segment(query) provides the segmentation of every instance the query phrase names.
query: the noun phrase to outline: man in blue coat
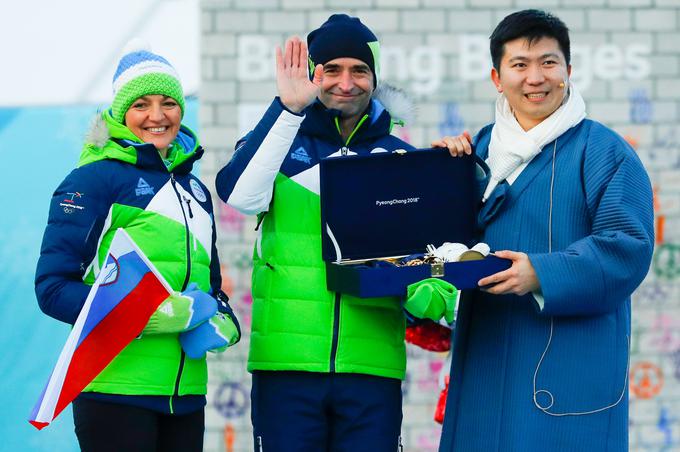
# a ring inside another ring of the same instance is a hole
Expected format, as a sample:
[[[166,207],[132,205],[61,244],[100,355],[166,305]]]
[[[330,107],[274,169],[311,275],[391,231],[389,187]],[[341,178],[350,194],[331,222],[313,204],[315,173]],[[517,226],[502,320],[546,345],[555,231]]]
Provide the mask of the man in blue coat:
[[[628,449],[628,382],[631,323],[630,295],[647,274],[654,245],[652,195],[649,178],[633,149],[619,135],[598,122],[586,119],[585,103],[571,80],[569,31],[560,19],[539,10],[525,10],[509,15],[500,22],[491,36],[492,80],[499,93],[494,123],[483,128],[471,142],[487,174],[480,186],[479,237],[499,256],[512,260],[511,268],[478,281],[482,289],[462,297],[454,340],[450,384],[440,451],[624,451]],[[441,139],[454,155],[472,152],[466,135]]]

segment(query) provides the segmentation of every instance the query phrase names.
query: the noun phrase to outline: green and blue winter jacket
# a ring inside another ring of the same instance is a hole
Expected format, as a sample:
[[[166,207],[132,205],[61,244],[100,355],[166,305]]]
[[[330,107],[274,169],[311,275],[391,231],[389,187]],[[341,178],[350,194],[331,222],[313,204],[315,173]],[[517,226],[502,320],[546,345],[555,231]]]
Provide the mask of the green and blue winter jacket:
[[[374,99],[348,140],[344,141],[339,133],[338,111],[326,109],[318,100],[299,115],[286,110],[277,97],[254,130],[238,143],[233,159],[218,173],[216,184],[220,198],[245,214],[260,214],[260,235],[255,244],[252,282],[253,306],[248,370],[332,372],[365,374],[400,379],[404,379],[406,359],[404,342],[405,319],[399,298],[362,299],[326,290],[325,264],[322,260],[319,173],[319,161],[329,157],[413,148],[390,133],[393,123],[392,117],[380,101]],[[351,184],[351,174],[346,181]]]
[[[39,305],[45,313],[59,320],[73,324],[78,316],[118,228],[124,228],[175,291],[182,292],[192,283],[215,296],[220,293],[221,279],[215,243],[216,236],[210,192],[190,171],[203,152],[194,133],[183,125],[165,162],[153,144],[143,143],[123,125],[114,121],[108,111],[102,114],[95,123],[82,152],[78,165],[57,188],[50,203],[49,215],[36,272],[35,287]],[[201,395],[206,393],[207,371],[205,359],[190,359],[183,353],[177,334],[144,334],[128,345],[87,387],[84,392],[142,396],[168,396]],[[226,306],[227,313],[235,320],[232,311]]]

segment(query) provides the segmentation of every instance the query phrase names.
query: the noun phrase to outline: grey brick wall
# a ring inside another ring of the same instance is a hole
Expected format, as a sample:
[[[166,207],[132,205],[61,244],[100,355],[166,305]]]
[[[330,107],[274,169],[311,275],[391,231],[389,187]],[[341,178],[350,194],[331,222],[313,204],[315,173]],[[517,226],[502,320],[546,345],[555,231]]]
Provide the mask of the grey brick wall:
[[[487,39],[495,24],[510,11],[527,7],[540,7],[558,14],[571,28],[574,66],[573,77],[587,101],[589,116],[613,127],[634,146],[652,177],[656,195],[655,206],[658,241],[650,274],[634,296],[633,330],[630,381],[630,444],[633,451],[680,450],[680,124],[680,0],[204,0],[200,1],[202,30],[200,134],[207,150],[201,168],[202,178],[211,186],[217,171],[229,160],[236,140],[275,95],[273,47],[293,33],[303,37],[335,11],[359,15],[380,37],[383,48],[383,78],[413,95],[419,113],[414,123],[395,132],[417,145],[426,145],[434,138],[468,129],[474,132],[493,119],[495,92],[488,79]],[[250,255],[255,236],[253,218],[246,218],[220,202],[216,207],[224,283],[244,326],[244,338],[237,347],[211,358],[205,450],[230,452],[251,450],[249,406],[250,375],[245,371],[250,320]],[[408,377],[405,384],[403,433],[406,451],[435,451],[441,429],[432,420],[445,356],[409,347]]]

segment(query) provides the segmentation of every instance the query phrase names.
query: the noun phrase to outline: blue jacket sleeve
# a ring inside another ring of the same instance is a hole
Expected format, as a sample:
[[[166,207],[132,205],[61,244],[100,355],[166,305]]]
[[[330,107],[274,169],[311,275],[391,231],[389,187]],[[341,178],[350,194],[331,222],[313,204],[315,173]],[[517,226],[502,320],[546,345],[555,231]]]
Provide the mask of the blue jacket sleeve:
[[[582,168],[583,187],[588,209],[592,224],[591,234],[575,242],[562,251],[558,252],[528,255],[539,279],[545,302],[542,313],[548,315],[596,315],[614,311],[628,298],[646,276],[652,257],[654,242],[652,193],[650,181],[640,161],[631,149],[621,141],[610,139],[588,144],[594,148],[587,151]]]
[[[211,259],[210,264],[210,293],[217,301],[218,311],[224,314],[228,314],[236,327],[238,334],[238,339],[240,341],[241,331],[239,322],[233,310],[229,304],[229,297],[221,288],[222,285],[221,268],[216,243],[217,236],[216,229],[216,224],[213,211],[212,226]],[[213,205],[211,199],[208,201]]]
[[[210,283],[211,293],[216,294],[221,288],[222,283],[220,262],[216,244],[217,239],[216,222],[214,211],[210,212],[212,223],[211,251],[210,270]],[[208,201],[212,207],[213,205],[212,198],[207,190],[208,195]]]
[[[74,324],[91,288],[83,282],[83,278],[90,263],[95,257],[99,240],[109,211],[110,202],[105,190],[107,184],[96,169],[97,164],[92,164],[73,170],[55,191],[50,203],[47,225],[44,234],[35,277],[35,290],[39,306],[44,313],[63,322]]]
[[[476,201],[480,203],[491,176],[491,171],[485,161],[487,154],[491,131],[493,124],[483,127],[473,138],[472,145],[475,164],[475,177],[477,185],[476,188]],[[482,148],[485,149],[484,155],[479,155],[477,150]]]
[[[237,143],[236,150],[230,162],[218,172],[216,179],[216,186],[217,192],[221,199],[244,214],[256,214],[267,210],[272,197],[274,181],[299,129],[304,116],[293,113],[287,110],[277,97],[272,103],[254,130]]]
[[[213,220],[212,243],[211,255],[210,270],[210,286],[215,294],[220,289],[222,284],[221,271],[219,259],[216,244],[216,231],[214,217]]]

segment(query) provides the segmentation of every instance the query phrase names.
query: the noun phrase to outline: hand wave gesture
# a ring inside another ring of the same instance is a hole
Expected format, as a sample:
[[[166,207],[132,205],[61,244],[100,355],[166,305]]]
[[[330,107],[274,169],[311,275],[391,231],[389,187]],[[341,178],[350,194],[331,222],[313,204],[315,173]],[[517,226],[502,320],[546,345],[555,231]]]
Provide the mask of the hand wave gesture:
[[[308,58],[307,45],[295,36],[288,39],[285,44],[285,55],[280,47],[276,47],[276,71],[278,92],[282,103],[290,110],[297,113],[301,111],[315,100],[319,93],[323,70],[322,65],[316,65],[313,80],[309,81],[308,70]]]

